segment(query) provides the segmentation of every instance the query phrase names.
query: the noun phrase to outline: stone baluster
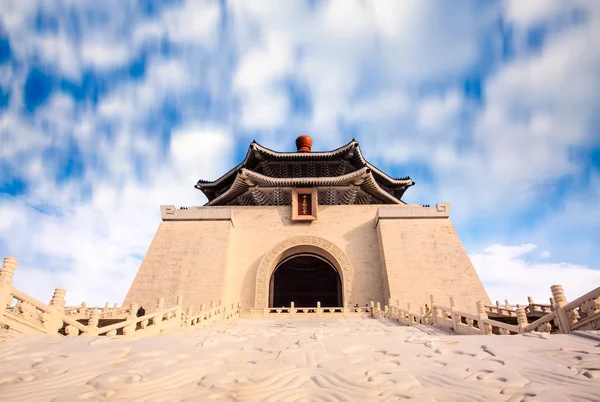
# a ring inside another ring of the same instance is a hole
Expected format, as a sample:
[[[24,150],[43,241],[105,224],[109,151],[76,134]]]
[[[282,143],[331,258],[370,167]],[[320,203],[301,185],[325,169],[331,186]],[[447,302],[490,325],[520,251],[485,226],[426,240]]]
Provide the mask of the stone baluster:
[[[185,315],[186,315],[185,319],[186,325],[191,325],[191,321],[193,314],[193,307],[191,306],[189,306],[186,311]]]
[[[321,301],[317,301],[317,309],[316,311],[317,317],[322,317]]]
[[[433,294],[432,295],[431,293],[430,298],[431,307],[430,307],[432,315],[432,320],[433,324],[436,324],[437,322],[437,309],[435,306],[435,302],[436,304],[435,298]]]
[[[519,333],[521,334],[526,333],[525,328],[528,324],[526,313],[523,307],[517,304],[517,308],[516,312],[519,330]]]
[[[211,310],[215,308],[216,307],[216,303],[215,300],[211,300],[210,304],[210,308]]]
[[[64,312],[65,302],[65,296],[66,292],[64,289],[60,289],[56,288],[54,292],[51,300],[49,306],[53,308],[56,311],[47,315],[47,317],[44,321],[44,327],[48,329],[48,334],[56,335],[63,325],[62,316]]]
[[[409,303],[407,303],[407,313],[408,311],[407,318],[410,326],[411,325],[412,327],[413,323],[413,320],[411,316],[410,309],[411,311],[411,304]]]
[[[379,318],[381,317],[381,306],[380,302],[376,302],[375,306],[376,314],[377,314],[376,317]]]
[[[110,302],[106,302],[104,307],[102,311],[104,313],[108,312],[110,310],[109,303]]]
[[[0,271],[0,318],[1,320],[5,308],[12,303],[12,298],[13,282],[12,278],[16,267],[18,262],[17,258],[11,257],[5,257],[3,260],[2,268]]]
[[[292,317],[295,315],[295,303],[292,301],[290,304],[289,316]]]
[[[480,300],[476,302],[477,313],[478,315],[478,326],[481,332],[481,334],[486,335],[491,335],[492,333],[489,325],[485,324],[483,320],[484,320],[488,319],[488,315],[487,315],[483,301]]]
[[[450,313],[452,321],[453,329],[457,334],[458,332],[458,317],[456,313],[455,315],[454,309],[455,311],[456,304],[455,300],[453,296],[450,296],[449,301],[450,299]]]
[[[390,318],[389,315],[389,307],[388,305],[384,305],[384,317],[389,318]]]
[[[79,309],[79,315],[83,316],[81,317],[83,318],[87,316],[87,307],[86,302],[82,302],[81,305],[81,307]]]
[[[98,329],[99,320],[100,316],[100,311],[96,309],[94,309],[90,311],[90,316],[87,327],[90,331],[86,334],[89,336],[95,336]]]
[[[49,304],[52,308],[60,312],[64,312],[65,302],[65,297],[66,291],[63,289],[56,288],[54,292],[53,296]]]
[[[154,312],[160,313],[155,317],[153,319],[153,324],[157,326],[160,329],[162,326],[163,317],[164,303],[164,298],[158,298],[157,302],[156,311]]]
[[[567,300],[562,285],[552,285],[551,288],[552,293],[554,302],[554,309],[556,313],[556,321],[558,325],[560,332],[564,334],[569,334],[571,331],[567,316],[563,306],[567,304]]]
[[[176,301],[177,308],[175,312],[175,316],[177,320],[181,320],[182,319],[183,303],[183,297],[182,295],[178,295]]]
[[[127,319],[129,321],[133,321],[132,323],[128,325],[123,328],[123,335],[128,336],[132,336],[134,333],[136,329],[137,325],[136,321],[137,317],[136,318],[136,313],[139,307],[137,303],[131,302]]]
[[[499,315],[500,313],[500,311],[501,305],[499,301],[496,301],[496,305],[497,311],[496,311]]]
[[[371,300],[369,304],[370,309],[369,307],[370,316],[373,317],[374,317],[374,312],[375,304],[373,300]]]
[[[511,305],[507,299],[505,299],[505,309],[510,310],[512,310],[512,306]]]
[[[528,301],[529,309],[530,312],[535,311],[536,311],[536,307],[532,305],[534,305],[534,301],[532,297],[530,296],[527,297]]]
[[[111,314],[112,317],[116,317],[118,312],[118,305],[119,304],[115,303],[114,302],[113,307]]]

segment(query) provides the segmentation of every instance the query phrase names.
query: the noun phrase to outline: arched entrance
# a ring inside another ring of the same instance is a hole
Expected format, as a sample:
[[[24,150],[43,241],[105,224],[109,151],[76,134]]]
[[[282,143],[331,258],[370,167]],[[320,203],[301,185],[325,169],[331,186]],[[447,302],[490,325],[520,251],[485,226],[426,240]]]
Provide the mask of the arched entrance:
[[[269,307],[277,307],[290,306],[292,301],[298,307],[315,307],[319,301],[322,307],[342,307],[342,289],[340,276],[334,266],[326,259],[318,255],[310,253],[301,253],[290,256],[279,263],[270,278]]]
[[[289,238],[279,243],[265,253],[259,264],[256,277],[255,300],[255,308],[260,309],[269,307],[270,301],[270,280],[277,267],[284,261],[293,256],[301,254],[309,254],[323,258],[333,266],[339,276],[342,298],[342,307],[345,302],[352,306],[352,295],[354,276],[354,271],[348,258],[344,252],[338,246],[327,240],[319,237],[304,235]],[[296,303],[299,307],[305,307]]]

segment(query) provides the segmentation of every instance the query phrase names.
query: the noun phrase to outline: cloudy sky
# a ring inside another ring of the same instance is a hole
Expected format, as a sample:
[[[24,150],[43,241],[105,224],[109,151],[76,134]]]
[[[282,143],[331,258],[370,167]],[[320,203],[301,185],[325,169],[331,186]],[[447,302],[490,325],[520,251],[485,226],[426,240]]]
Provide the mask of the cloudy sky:
[[[410,203],[452,202],[452,219],[492,299],[523,302],[528,294],[546,303],[550,284],[562,283],[569,299],[600,285],[600,4],[599,0],[432,1],[411,0],[337,1],[152,1],[148,0],[62,1],[0,0],[0,255],[16,256],[20,261],[14,278],[16,287],[46,302],[56,287],[66,288],[68,304],[121,302],[160,222],[159,205],[193,206],[207,201],[193,186],[199,178],[216,179],[242,159],[252,139],[274,150],[293,151],[295,137],[305,132],[314,138],[314,150],[330,150],[357,138],[367,160],[394,176],[410,175],[417,183],[403,198]]]

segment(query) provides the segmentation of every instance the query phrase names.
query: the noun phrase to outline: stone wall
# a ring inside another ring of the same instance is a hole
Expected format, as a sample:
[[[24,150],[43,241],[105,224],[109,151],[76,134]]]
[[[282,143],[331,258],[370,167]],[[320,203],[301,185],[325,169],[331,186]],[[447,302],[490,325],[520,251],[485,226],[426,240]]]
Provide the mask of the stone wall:
[[[311,236],[324,239],[332,243],[345,254],[353,270],[351,305],[357,303],[363,306],[371,299],[386,305],[389,297],[402,303],[411,302],[414,307],[427,303],[430,292],[439,295],[439,300],[450,294],[456,297],[457,306],[467,308],[479,299],[490,302],[445,211],[417,206],[340,205],[336,206],[319,206],[319,218],[312,222],[292,222],[290,206],[241,207],[191,207],[182,211],[166,205],[161,208],[162,222],[127,296],[126,302],[149,303],[164,294],[166,298],[180,294],[184,295],[184,307],[210,303],[211,300],[221,300],[225,303],[241,301],[243,309],[255,307],[257,271],[263,257],[282,241],[297,236]]]
[[[394,301],[399,300],[401,308],[406,308],[408,302],[415,308],[429,302],[429,295],[433,293],[440,304],[449,306],[448,300],[451,295],[455,298],[457,308],[469,312],[475,312],[476,301],[481,300],[486,304],[490,304],[489,298],[466,252],[452,223],[449,219],[449,204],[439,204],[435,207],[427,208],[380,208],[377,228],[382,246],[382,266],[387,275],[390,297]]]

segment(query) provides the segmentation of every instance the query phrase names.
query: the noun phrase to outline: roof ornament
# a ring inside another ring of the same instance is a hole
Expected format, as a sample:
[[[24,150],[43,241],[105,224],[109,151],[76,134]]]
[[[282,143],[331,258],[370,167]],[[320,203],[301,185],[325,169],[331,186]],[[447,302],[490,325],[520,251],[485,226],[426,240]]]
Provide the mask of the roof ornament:
[[[313,142],[311,137],[307,135],[300,135],[296,140],[297,152],[309,153],[311,150]]]

